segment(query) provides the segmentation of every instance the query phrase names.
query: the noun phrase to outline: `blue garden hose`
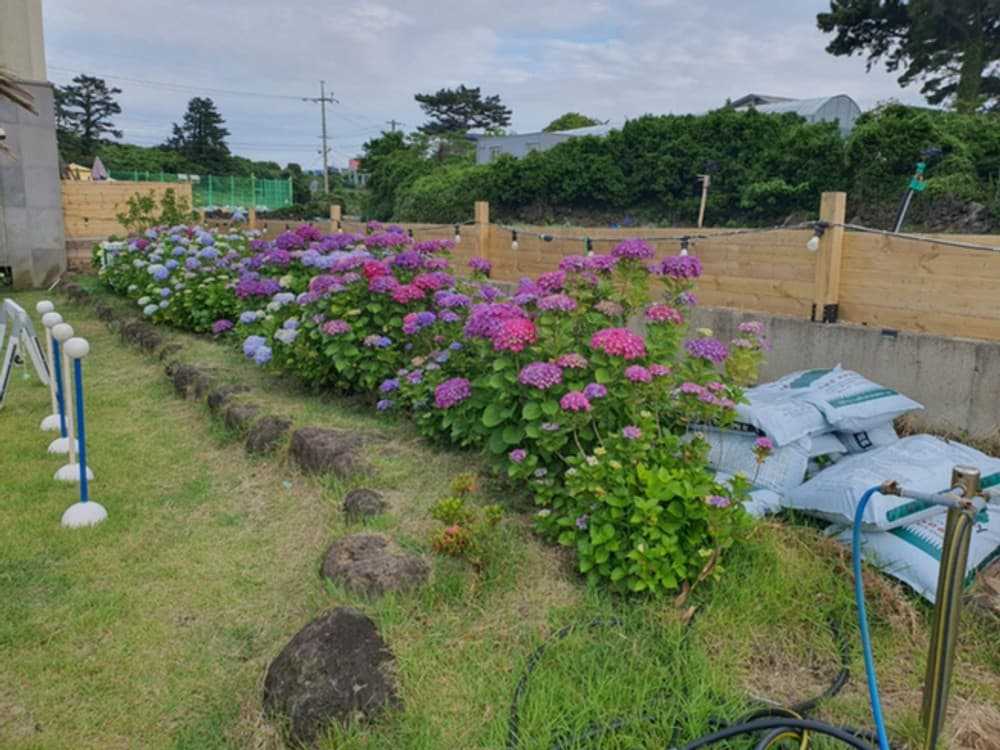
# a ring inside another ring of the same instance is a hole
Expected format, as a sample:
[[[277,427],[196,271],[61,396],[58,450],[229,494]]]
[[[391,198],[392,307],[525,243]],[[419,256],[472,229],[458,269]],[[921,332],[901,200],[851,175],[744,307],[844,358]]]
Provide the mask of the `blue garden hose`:
[[[880,750],[889,750],[889,744],[882,714],[873,658],[865,604],[861,565],[861,530],[864,511],[872,495],[880,490],[880,486],[875,486],[865,492],[858,505],[855,515],[852,536],[852,557],[855,593],[866,673],[874,721]]]

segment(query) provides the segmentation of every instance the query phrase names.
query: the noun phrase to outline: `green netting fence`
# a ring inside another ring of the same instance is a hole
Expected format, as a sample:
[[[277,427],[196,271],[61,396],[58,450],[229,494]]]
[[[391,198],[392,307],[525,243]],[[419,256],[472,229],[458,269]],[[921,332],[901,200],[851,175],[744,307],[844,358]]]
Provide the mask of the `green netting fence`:
[[[127,181],[172,182],[177,183],[184,182],[191,183],[194,207],[210,210],[222,208],[232,209],[239,207],[246,209],[254,205],[258,211],[271,211],[293,204],[291,179],[267,179],[251,177],[201,175],[181,175],[169,173],[132,170],[108,170],[109,177],[114,180]]]

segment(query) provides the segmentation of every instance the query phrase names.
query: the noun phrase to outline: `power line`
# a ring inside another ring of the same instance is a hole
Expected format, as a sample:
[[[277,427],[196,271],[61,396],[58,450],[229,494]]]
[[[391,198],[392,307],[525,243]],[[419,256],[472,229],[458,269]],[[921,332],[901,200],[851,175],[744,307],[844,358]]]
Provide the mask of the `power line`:
[[[201,87],[165,82],[161,82],[102,73],[83,73],[87,75],[114,80],[126,81],[137,85],[181,92],[187,91],[213,94],[287,100],[294,101],[302,99],[296,96],[232,90]],[[73,74],[80,74],[80,71],[49,65],[50,70]]]

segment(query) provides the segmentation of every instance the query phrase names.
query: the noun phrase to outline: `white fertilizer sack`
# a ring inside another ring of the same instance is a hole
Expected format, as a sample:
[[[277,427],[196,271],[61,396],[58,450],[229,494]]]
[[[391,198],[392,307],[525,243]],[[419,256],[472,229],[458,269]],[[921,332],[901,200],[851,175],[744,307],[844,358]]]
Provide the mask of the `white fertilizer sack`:
[[[892,445],[900,440],[891,421],[887,421],[883,424],[862,431],[840,431],[835,433],[849,453],[861,453],[881,447]]]
[[[790,489],[784,496],[784,505],[841,524],[852,525],[857,505],[865,491],[887,480],[894,480],[905,488],[925,492],[945,492],[950,489],[952,469],[957,465],[970,465],[979,469],[984,483],[990,475],[1000,474],[1000,461],[959,443],[945,441],[930,435],[914,435],[902,439],[892,445],[847,457],[827,468],[805,483]],[[919,501],[874,493],[866,508],[862,525],[869,529],[886,530],[911,523],[936,513],[938,507]]]
[[[844,447],[834,435],[825,435],[814,438],[807,437],[786,445],[774,448],[771,455],[760,465],[752,451],[758,436],[725,430],[721,431],[704,427],[701,431],[711,448],[708,459],[709,465],[718,470],[734,474],[740,471],[753,481],[755,485],[782,494],[801,484],[804,480],[809,458],[817,454],[817,450],[824,454],[830,452],[844,452]]]
[[[832,427],[839,431],[859,432],[878,427],[911,410],[924,408],[919,403],[891,389],[875,383],[852,371],[842,369],[838,364],[833,370],[813,380],[806,389],[798,392],[798,397],[811,403],[819,409]]]
[[[793,372],[777,380],[744,390],[744,395],[750,404],[738,404],[736,408],[741,423],[758,430],[773,440],[777,446],[783,446],[805,437],[830,431],[831,429],[819,408],[803,400],[799,396],[806,391],[815,380],[831,372],[825,369]]]
[[[906,583],[931,603],[935,603],[947,511],[939,508],[936,514],[917,522],[887,531],[862,531],[862,557],[887,574]],[[964,585],[970,585],[977,571],[987,565],[1000,551],[1000,507],[992,505],[977,515],[971,536],[967,568]],[[852,544],[852,533],[849,529],[836,536],[837,540],[849,546]]]

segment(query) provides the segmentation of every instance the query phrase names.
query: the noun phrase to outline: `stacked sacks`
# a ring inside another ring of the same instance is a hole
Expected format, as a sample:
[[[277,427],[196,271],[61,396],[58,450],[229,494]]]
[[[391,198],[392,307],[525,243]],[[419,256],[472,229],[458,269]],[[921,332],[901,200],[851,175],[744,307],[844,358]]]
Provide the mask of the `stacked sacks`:
[[[740,471],[752,479],[754,486],[750,501],[745,506],[754,516],[774,512],[787,505],[785,499],[822,466],[850,453],[862,452],[896,442],[898,438],[892,425],[893,418],[921,406],[910,399],[838,366],[834,368],[793,372],[778,380],[746,390],[744,395],[749,403],[737,405],[738,421],[727,430],[707,428],[703,431],[711,449],[709,461],[720,472],[719,479]],[[761,437],[769,440],[773,448],[767,460],[761,463],[753,449]]]
[[[982,490],[1000,488],[1000,461],[967,446],[928,435],[915,435],[899,440],[896,444],[846,458],[799,487],[787,497],[789,505],[834,522],[838,541],[847,545],[852,543],[851,526],[859,500],[866,490],[891,478],[905,489],[942,494],[951,490],[952,469],[957,465],[972,466],[980,471]],[[935,602],[947,510],[939,506],[875,492],[866,508],[861,536],[863,558],[888,574],[907,583],[919,594],[931,602]],[[995,557],[1000,547],[1000,508],[994,502],[976,516],[969,548],[966,583],[970,583],[975,572]]]

